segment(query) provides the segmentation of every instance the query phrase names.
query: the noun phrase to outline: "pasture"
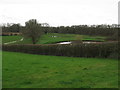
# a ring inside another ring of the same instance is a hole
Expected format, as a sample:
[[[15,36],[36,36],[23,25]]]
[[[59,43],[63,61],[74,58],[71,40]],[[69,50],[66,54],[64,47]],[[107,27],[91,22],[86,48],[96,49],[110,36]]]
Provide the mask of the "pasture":
[[[118,61],[113,59],[87,58],[79,58],[54,56],[36,55],[22,53],[10,52],[3,52],[3,88],[118,88]]]
[[[48,44],[60,42],[65,41],[69,41],[76,40],[77,36],[78,36],[82,37],[80,39],[84,41],[85,40],[100,41],[105,41],[105,38],[107,37],[99,36],[91,36],[85,35],[71,34],[63,34],[53,33],[50,33],[46,34],[42,35],[42,36],[38,42],[36,43],[39,44]],[[3,40],[2,38],[3,42],[4,43],[12,41],[19,40],[23,37],[21,36],[3,36]],[[31,44],[32,43],[31,39],[27,38],[24,38],[24,40],[19,42],[13,43],[16,44]]]

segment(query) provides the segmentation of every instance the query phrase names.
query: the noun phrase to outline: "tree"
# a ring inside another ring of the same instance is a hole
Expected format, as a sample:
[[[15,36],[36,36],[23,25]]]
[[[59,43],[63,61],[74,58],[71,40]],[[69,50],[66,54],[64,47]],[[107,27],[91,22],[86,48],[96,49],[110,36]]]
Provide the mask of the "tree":
[[[13,24],[13,25],[9,27],[9,32],[19,32],[20,30],[20,24]]]
[[[39,40],[42,34],[42,29],[41,24],[38,23],[36,19],[32,19],[26,22],[25,23],[25,27],[22,31],[21,29],[23,36],[24,36],[28,38],[31,38],[33,44],[36,44]]]
[[[48,23],[41,23],[41,25],[43,28],[44,33],[47,34],[48,32],[49,27],[50,27]]]

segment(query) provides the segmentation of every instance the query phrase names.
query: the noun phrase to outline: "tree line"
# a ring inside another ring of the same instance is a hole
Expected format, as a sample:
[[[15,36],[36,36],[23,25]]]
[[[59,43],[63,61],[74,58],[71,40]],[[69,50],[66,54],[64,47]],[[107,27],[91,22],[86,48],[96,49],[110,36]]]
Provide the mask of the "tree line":
[[[69,26],[66,27],[62,26],[58,27],[45,27],[47,28],[43,30],[45,30],[45,32],[50,33],[56,33],[71,34],[75,34],[90,35],[95,35],[106,36],[110,36],[114,34],[118,33],[118,27],[111,27],[107,28],[109,27],[105,27],[99,26],[101,27],[97,26],[94,26],[96,27],[90,26],[90,27],[86,25],[77,25],[79,26],[73,26],[69,27]]]
[[[47,26],[44,25],[43,27],[41,23],[40,25],[42,26],[40,27],[39,27],[45,34],[50,33],[56,33],[71,34],[75,34],[90,35],[95,35],[106,36],[110,36],[114,34],[118,35],[117,34],[119,30],[118,26],[116,25],[90,25],[92,26],[84,25],[78,25],[70,26],[66,26],[52,27],[47,25]],[[22,26],[19,24],[10,24],[6,26],[4,26],[6,25],[2,26],[2,31],[5,32],[19,32],[24,29],[26,28],[26,26]]]

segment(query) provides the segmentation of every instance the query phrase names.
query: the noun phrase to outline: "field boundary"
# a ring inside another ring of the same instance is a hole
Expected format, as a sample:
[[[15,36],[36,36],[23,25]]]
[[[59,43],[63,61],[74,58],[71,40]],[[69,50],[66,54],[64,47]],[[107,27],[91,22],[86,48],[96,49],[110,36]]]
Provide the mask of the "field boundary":
[[[3,45],[3,51],[7,51],[20,52],[33,54],[46,55],[61,56],[76,57],[92,57],[107,58],[118,58],[118,43],[103,43],[101,44],[78,44],[74,45],[70,44],[71,45],[67,44],[69,45],[65,44],[64,45],[54,44],[49,44],[45,45],[41,44],[37,45],[29,44],[23,44],[21,45],[17,44],[11,45],[13,44]]]

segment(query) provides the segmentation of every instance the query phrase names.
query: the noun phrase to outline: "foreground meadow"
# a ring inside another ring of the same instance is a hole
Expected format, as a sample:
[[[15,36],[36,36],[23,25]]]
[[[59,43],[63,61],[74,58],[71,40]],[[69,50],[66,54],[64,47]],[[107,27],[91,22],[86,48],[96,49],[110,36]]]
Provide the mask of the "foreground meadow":
[[[36,55],[22,53],[10,52],[3,52],[3,88],[118,88],[118,61],[113,59],[107,59],[89,58],[79,58],[54,56]]]

